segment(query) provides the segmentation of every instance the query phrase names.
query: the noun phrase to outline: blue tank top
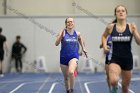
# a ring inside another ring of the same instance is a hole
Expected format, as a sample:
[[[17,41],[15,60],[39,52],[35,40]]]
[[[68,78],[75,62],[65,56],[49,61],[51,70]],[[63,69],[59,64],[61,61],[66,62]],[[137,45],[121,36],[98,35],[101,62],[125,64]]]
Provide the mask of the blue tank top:
[[[68,57],[69,58],[74,57],[79,59],[79,53],[78,52],[79,48],[78,37],[76,32],[74,29],[73,35],[70,35],[65,28],[64,32],[65,30],[65,34],[61,41],[61,47],[60,56],[63,57]]]
[[[124,32],[118,32],[116,29],[116,24],[114,24],[113,30],[111,34],[113,47],[113,51],[111,52],[113,52],[112,57],[123,58],[128,58],[132,57],[131,48],[132,36],[133,38],[132,34],[129,29],[129,25],[127,23],[126,28]]]
[[[107,40],[107,44],[110,48],[109,52],[106,54],[106,57],[109,59],[107,60],[111,60],[112,54],[112,39],[111,35],[110,35]]]

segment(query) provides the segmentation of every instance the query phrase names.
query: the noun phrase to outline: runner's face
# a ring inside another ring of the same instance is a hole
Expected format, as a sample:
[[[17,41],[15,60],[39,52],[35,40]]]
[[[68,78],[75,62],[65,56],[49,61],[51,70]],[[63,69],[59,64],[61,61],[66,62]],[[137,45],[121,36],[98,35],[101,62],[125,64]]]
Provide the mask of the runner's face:
[[[66,23],[66,27],[69,29],[72,29],[74,26],[74,22],[73,18],[68,18]]]
[[[120,6],[116,8],[116,15],[117,19],[121,20],[125,20],[127,15],[127,12],[125,8],[126,7]]]

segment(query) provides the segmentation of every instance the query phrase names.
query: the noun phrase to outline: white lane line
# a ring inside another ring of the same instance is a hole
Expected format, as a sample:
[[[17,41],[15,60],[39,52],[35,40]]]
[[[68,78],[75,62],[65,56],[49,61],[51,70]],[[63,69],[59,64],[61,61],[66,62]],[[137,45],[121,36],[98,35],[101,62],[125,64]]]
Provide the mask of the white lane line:
[[[87,92],[88,93],[90,93],[90,91],[88,87],[88,84],[91,82],[88,82],[84,83],[85,88]]]
[[[80,86],[81,93],[84,93],[82,88],[82,84],[80,83],[80,79],[78,75],[77,78],[77,79]],[[76,82],[76,81],[75,80],[75,82]]]
[[[88,89],[88,84],[95,83],[106,82],[103,80],[101,81],[96,81],[88,82],[84,83],[84,85],[86,89],[87,93],[91,93],[89,87]],[[135,81],[140,80],[140,78],[132,78],[131,81]],[[129,90],[130,93],[136,93],[130,89]],[[121,83],[119,81],[118,85],[122,88]]]
[[[85,88],[87,93],[91,93],[89,87],[88,89],[88,84],[95,83],[105,82],[105,80],[101,80],[103,81],[96,81],[88,82],[84,83]]]
[[[136,81],[140,80],[140,78],[132,78],[131,81]],[[136,93],[130,89],[129,90],[130,93]],[[122,86],[120,82],[118,84],[122,89]]]
[[[42,85],[41,85],[36,93],[40,93],[40,92],[48,81],[50,77],[49,75],[44,81]]]
[[[48,81],[48,77],[39,88],[37,92],[35,93],[40,93],[40,92],[47,82]]]
[[[20,88],[24,85],[26,84],[24,83],[23,83],[18,86],[13,90],[8,93],[14,93]]]
[[[128,89],[130,93],[136,93],[130,89]],[[122,87],[122,86],[120,82],[118,82],[119,87],[123,88]]]
[[[53,83],[48,93],[52,93],[52,92],[57,84],[59,83],[57,82],[58,83]]]
[[[140,78],[132,78],[131,81],[135,81],[140,80]]]

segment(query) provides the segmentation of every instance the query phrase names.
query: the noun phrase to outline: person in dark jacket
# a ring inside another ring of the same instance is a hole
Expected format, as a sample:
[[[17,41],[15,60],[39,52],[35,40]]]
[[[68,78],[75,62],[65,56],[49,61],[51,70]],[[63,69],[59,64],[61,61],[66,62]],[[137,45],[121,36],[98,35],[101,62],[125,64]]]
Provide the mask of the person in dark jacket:
[[[16,37],[16,42],[13,44],[12,49],[12,58],[15,59],[15,63],[16,71],[18,72],[22,72],[22,59],[23,53],[24,55],[27,50],[26,46],[20,42],[21,37],[19,35],[17,36]]]

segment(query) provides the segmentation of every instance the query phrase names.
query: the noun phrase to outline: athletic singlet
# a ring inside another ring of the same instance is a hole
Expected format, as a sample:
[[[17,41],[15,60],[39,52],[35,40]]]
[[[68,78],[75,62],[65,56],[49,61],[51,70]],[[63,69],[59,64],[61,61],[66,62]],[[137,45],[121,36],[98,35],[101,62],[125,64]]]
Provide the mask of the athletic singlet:
[[[71,35],[67,32],[66,28],[64,31],[66,32],[64,32],[65,34],[61,41],[61,47],[60,56],[62,57],[66,57],[70,58],[71,57],[75,57],[79,59],[79,55],[78,50],[79,50],[78,43],[78,37],[76,32],[74,29],[73,35]]]
[[[126,28],[124,32],[118,32],[116,29],[116,24],[114,24],[113,30],[111,34],[112,37],[113,51],[112,57],[115,58],[128,58],[132,57],[131,47],[132,37],[133,37],[132,34],[129,29],[129,25],[127,23]]]

